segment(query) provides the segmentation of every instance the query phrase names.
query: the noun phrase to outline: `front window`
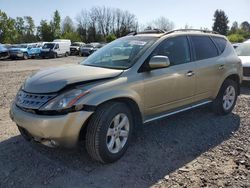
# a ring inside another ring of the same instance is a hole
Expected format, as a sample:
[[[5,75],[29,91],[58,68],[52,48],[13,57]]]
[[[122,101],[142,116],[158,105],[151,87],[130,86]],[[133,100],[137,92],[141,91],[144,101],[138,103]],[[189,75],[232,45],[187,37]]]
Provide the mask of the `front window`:
[[[53,49],[55,44],[53,43],[45,43],[43,47],[41,48],[46,49]]]
[[[177,65],[189,62],[191,61],[188,41],[186,36],[177,36],[179,37],[175,37],[167,39],[160,44],[154,51],[151,56],[151,57],[157,55],[166,56],[169,58],[171,66],[172,65]]]
[[[155,42],[157,38],[155,37],[139,37],[129,36],[131,37],[127,37],[116,40],[115,41],[108,44],[90,56],[84,61],[81,64],[83,65],[101,67],[105,68],[118,69],[126,69],[130,67],[135,63],[137,58],[141,56],[145,50],[146,50]]]
[[[246,43],[244,44],[245,43],[241,44],[237,49],[236,47],[236,52],[238,56],[250,56],[250,43]]]

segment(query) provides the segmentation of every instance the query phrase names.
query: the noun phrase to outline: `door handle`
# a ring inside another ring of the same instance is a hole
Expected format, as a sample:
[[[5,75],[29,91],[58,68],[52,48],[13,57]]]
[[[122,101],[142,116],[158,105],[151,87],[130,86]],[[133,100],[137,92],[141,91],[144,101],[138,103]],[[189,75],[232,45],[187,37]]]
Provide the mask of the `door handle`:
[[[224,69],[224,65],[220,65],[219,68],[219,70],[223,70]]]
[[[194,72],[192,71],[188,71],[186,74],[186,76],[190,77],[194,75]]]

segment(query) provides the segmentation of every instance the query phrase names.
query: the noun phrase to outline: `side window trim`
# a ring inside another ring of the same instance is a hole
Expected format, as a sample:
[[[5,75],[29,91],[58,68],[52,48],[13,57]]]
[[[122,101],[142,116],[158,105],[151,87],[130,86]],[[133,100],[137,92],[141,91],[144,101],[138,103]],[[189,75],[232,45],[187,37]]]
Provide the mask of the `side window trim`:
[[[196,56],[193,44],[191,39],[188,35],[187,37],[188,43],[189,44],[189,48],[191,60],[191,62],[196,61]]]
[[[218,57],[221,53],[219,48],[216,44],[212,37],[210,35],[209,37],[210,39],[213,43],[217,50],[217,55]]]

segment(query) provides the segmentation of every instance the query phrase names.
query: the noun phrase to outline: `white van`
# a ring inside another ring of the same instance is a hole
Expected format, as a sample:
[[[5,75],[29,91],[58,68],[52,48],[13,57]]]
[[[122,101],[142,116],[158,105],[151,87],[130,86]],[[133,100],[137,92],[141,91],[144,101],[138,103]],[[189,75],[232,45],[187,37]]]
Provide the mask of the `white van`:
[[[49,57],[51,57],[56,58],[60,56],[64,56],[67,57],[70,53],[70,44],[72,44],[66,41],[64,42],[65,41],[61,41],[59,42],[53,42],[45,43],[43,47],[42,46],[41,54],[40,54],[42,58]]]
[[[53,42],[58,42],[69,43],[67,44],[71,45],[71,40],[67,39],[54,39]]]

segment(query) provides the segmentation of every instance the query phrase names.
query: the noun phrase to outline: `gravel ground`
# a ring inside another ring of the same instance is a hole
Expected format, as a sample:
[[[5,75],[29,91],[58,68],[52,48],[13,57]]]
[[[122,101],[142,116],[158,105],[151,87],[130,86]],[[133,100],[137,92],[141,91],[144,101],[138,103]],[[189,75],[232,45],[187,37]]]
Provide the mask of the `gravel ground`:
[[[144,126],[122,159],[115,163],[107,165],[102,165],[92,161],[88,156],[84,148],[78,148],[70,150],[62,149],[52,149],[33,143],[26,142],[20,135],[15,125],[9,118],[9,106],[21,84],[27,76],[39,69],[69,63],[78,63],[83,59],[79,57],[70,57],[48,60],[0,61],[0,176],[0,187],[106,187],[219,187],[250,187],[250,84],[243,84],[242,93],[232,114],[222,117],[213,115],[208,107],[203,107],[164,119]]]

